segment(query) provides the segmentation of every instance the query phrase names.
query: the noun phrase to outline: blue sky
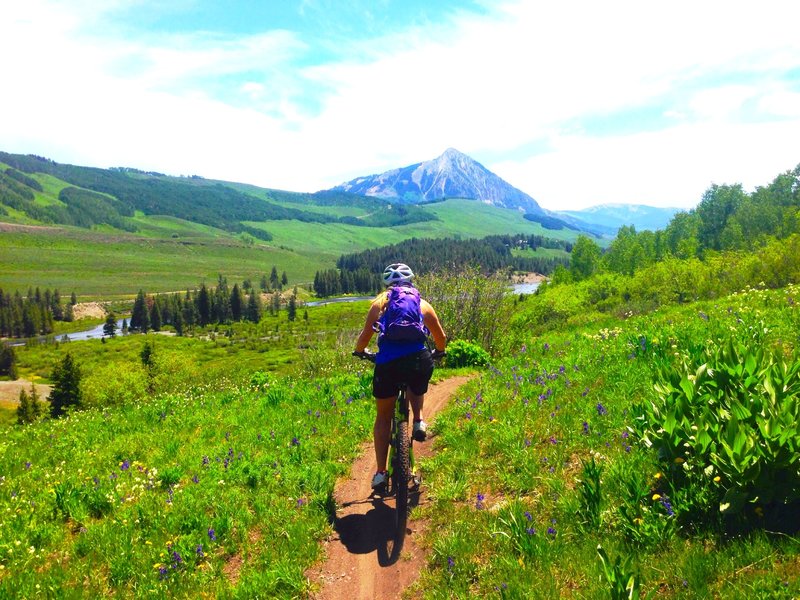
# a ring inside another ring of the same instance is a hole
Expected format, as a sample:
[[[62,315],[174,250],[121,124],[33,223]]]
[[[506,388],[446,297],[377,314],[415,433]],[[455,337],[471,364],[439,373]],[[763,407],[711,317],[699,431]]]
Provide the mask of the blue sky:
[[[800,3],[790,0],[675,2],[657,5],[630,0],[541,2],[534,0],[418,1],[323,0],[239,2],[123,0],[30,0],[9,3],[0,22],[0,50],[4,57],[4,90],[0,97],[0,150],[43,155],[61,162],[103,167],[126,166],[178,175],[198,175],[296,191],[317,191],[350,179],[434,158],[450,146],[465,152],[551,210],[618,202],[691,208],[711,183],[741,183],[749,190],[800,164],[800,36],[796,35]]]

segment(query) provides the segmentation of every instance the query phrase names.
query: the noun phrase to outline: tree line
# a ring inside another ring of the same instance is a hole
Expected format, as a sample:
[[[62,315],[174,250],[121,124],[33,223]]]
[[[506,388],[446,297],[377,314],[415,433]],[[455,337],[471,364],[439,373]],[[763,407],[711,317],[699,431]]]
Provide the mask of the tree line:
[[[219,274],[216,287],[210,287],[203,282],[199,288],[176,294],[165,294],[147,295],[143,290],[139,291],[134,302],[129,322],[124,322],[123,327],[133,332],[160,331],[163,326],[172,326],[178,335],[183,335],[185,328],[198,327],[244,321],[258,323],[266,310],[273,316],[281,309],[283,297],[281,292],[288,283],[288,277],[285,270],[280,277],[274,265],[269,276],[263,274],[257,287],[248,279],[243,281],[241,286],[237,283],[230,287],[226,278]],[[289,320],[294,320],[296,313],[296,288],[288,300]],[[115,318],[111,315],[107,321],[108,335],[114,336]],[[262,293],[269,295],[266,307],[262,299]]]
[[[568,258],[514,255],[514,250],[521,250],[543,248],[560,249],[568,252],[573,248],[570,242],[534,235],[518,234],[514,235],[494,235],[479,239],[423,239],[413,238],[399,243],[341,256],[337,261],[337,269],[318,271],[315,276],[314,291],[320,296],[327,296],[343,293],[374,293],[382,288],[381,275],[386,265],[396,262],[404,262],[412,266],[414,272],[420,275],[443,270],[461,270],[466,267],[476,266],[486,274],[508,269],[549,274],[558,266],[568,264]]]
[[[18,290],[12,294],[0,289],[0,337],[30,337],[52,333],[54,321],[73,321],[73,307],[77,302],[74,291],[68,303],[64,304],[58,289],[41,291],[38,287],[29,289],[26,296],[22,296]]]
[[[128,169],[103,169],[61,164],[35,155],[20,155],[0,152],[0,161],[12,167],[0,175],[0,203],[22,211],[41,222],[89,227],[97,223],[106,223],[122,229],[133,230],[134,225],[125,219],[137,210],[147,214],[168,215],[238,233],[246,233],[263,240],[273,239],[267,231],[244,224],[271,220],[294,220],[323,223],[342,222],[362,226],[389,226],[435,219],[434,215],[415,207],[398,207],[377,199],[368,203],[376,208],[366,218],[340,217],[314,212],[303,207],[286,207],[223,184],[208,181],[200,177],[178,178]],[[34,202],[33,190],[42,191],[41,186],[29,173],[47,173],[73,186],[66,196],[59,199],[67,205],[40,206]],[[320,196],[319,201],[336,202],[338,197]],[[311,195],[301,195],[307,201],[316,202],[317,198]]]
[[[765,246],[772,240],[783,240],[800,232],[800,165],[794,169],[780,174],[769,185],[757,187],[752,193],[745,193],[741,184],[727,185],[713,185],[707,189],[696,208],[677,213],[664,230],[637,232],[634,227],[622,227],[605,253],[588,237],[579,238],[572,253],[569,278],[579,281],[601,271],[630,275],[668,258],[705,260],[727,251],[753,252]],[[563,279],[565,273],[561,272],[558,277]]]

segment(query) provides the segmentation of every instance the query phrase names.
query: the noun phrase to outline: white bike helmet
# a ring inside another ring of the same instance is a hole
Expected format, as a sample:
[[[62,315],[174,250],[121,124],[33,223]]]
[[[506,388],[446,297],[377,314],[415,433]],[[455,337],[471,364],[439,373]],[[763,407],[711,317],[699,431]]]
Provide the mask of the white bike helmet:
[[[402,263],[395,263],[386,267],[383,273],[383,279],[384,285],[389,286],[395,284],[410,282],[414,275],[410,267]]]

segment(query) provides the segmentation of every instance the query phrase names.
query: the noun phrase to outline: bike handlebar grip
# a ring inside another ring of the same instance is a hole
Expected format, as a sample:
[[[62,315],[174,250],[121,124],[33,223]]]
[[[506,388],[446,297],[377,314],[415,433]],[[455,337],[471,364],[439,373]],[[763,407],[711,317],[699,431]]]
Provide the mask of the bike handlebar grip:
[[[375,354],[365,351],[361,352],[353,351],[352,355],[361,359],[370,361],[375,363]]]

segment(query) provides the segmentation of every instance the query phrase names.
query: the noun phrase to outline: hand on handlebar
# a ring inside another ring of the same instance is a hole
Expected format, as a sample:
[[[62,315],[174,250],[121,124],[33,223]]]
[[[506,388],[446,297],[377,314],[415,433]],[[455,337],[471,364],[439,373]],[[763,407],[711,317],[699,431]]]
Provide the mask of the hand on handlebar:
[[[439,361],[447,355],[446,351],[442,350],[442,351],[435,349],[431,352],[431,356],[434,361]]]
[[[372,362],[375,362],[375,354],[365,350],[361,352],[355,351],[352,352],[352,355],[358,358]]]

